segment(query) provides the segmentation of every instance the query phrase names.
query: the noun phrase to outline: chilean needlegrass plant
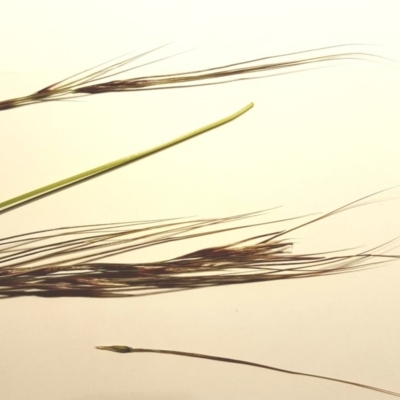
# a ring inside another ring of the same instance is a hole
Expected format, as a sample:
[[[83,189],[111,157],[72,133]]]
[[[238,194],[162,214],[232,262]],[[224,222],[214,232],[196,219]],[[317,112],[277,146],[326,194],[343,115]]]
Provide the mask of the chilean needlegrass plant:
[[[262,213],[252,213],[223,218],[188,220],[182,219],[103,224],[58,228],[0,238],[0,298],[7,299],[22,296],[53,297],[132,297],[217,286],[325,276],[352,272],[385,264],[400,257],[385,250],[390,243],[350,255],[339,252],[298,254],[292,252],[293,243],[287,238],[289,233],[365,203],[375,193],[341,207],[321,216],[287,229],[274,230],[225,245],[207,247],[168,259],[150,262],[116,262],[107,259],[123,254],[132,254],[136,251],[165,244],[183,241],[282,221],[243,223],[248,218],[258,216]],[[112,63],[107,63],[67,78],[29,95],[0,102],[0,111],[28,105],[65,100],[102,93],[166,89],[216,84],[298,71],[300,67],[351,59],[380,61],[384,58],[361,52],[346,51],[317,56],[318,51],[338,49],[341,45],[319,49],[263,58],[212,68],[182,73],[138,77],[130,79],[109,80],[116,76],[155,61],[132,67],[128,64],[153,51]],[[41,197],[164,149],[228,122],[247,111],[252,103],[235,114],[148,151],[130,156],[32,191],[0,203],[0,213],[9,211]],[[298,372],[242,360],[181,351],[134,348],[126,346],[97,346],[98,349],[124,353],[153,353],[192,357],[244,365],[337,382],[400,397],[398,393],[367,385],[321,375]],[[223,224],[239,222],[239,226],[229,227]]]

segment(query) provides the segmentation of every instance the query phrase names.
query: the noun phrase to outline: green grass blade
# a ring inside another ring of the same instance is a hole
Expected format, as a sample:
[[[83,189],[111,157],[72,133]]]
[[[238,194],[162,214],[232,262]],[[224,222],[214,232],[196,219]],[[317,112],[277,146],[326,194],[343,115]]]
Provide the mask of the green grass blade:
[[[254,104],[250,103],[236,112],[226,117],[185,134],[165,143],[144,151],[130,155],[83,172],[28,192],[0,203],[0,214],[10,211],[16,207],[21,206],[50,194],[99,175],[127,164],[134,162],[185,141],[205,132],[211,130],[229,122],[237,118],[252,108]]]

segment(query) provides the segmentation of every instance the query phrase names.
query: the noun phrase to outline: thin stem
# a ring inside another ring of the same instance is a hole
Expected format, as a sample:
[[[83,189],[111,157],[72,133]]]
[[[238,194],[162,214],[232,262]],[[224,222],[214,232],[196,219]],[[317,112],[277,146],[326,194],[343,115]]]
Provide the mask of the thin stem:
[[[321,375],[306,373],[284,369],[257,363],[225,357],[214,356],[196,353],[179,351],[154,349],[136,348],[132,348],[127,346],[115,345],[113,346],[96,346],[97,349],[111,351],[121,353],[152,353],[172,355],[195,358],[199,358],[209,360],[230,363],[238,364],[270,370],[295,375],[308,377],[326,380],[340,383],[354,386],[398,397],[400,397],[400,393],[375,387],[369,385],[363,384],[341,379],[329,377]]]
[[[144,151],[130,155],[83,172],[28,192],[0,203],[0,214],[10,211],[13,207],[21,206],[29,202],[36,200],[45,195],[50,194],[101,174],[146,157],[190,139],[198,135],[227,123],[237,118],[252,108],[254,104],[250,103],[238,111],[226,117],[178,137],[172,140]]]

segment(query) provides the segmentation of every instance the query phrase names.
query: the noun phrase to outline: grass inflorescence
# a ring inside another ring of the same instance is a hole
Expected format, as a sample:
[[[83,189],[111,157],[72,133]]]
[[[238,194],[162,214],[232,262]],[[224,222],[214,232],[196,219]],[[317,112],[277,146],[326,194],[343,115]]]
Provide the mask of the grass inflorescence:
[[[382,251],[383,246],[349,255],[333,253],[296,254],[292,252],[293,243],[284,238],[289,233],[325,218],[359,205],[370,195],[289,229],[275,230],[228,244],[204,248],[168,259],[150,262],[106,262],[107,258],[127,253],[131,255],[136,251],[165,244],[193,239],[282,221],[243,223],[247,218],[259,216],[260,212],[223,218],[188,220],[173,220],[104,224],[46,230],[0,239],[0,297],[5,298],[24,296],[57,297],[62,296],[99,297],[124,297],[226,285],[323,276],[350,272],[380,264],[399,258],[397,255],[389,255]],[[223,225],[238,222],[240,226]]]
[[[328,50],[332,50],[352,45],[341,45],[265,57],[242,62],[188,72],[135,77],[127,79],[109,79],[121,74],[161,60],[150,61],[138,66],[128,66],[133,62],[159,48],[116,62],[107,62],[57,82],[26,96],[0,101],[0,111],[15,108],[22,106],[53,101],[66,100],[89,95],[116,92],[124,92],[165,89],[190,87],[221,83],[244,79],[251,79],[254,74],[263,73],[267,76],[296,71],[296,67],[308,66],[312,64],[319,64],[334,61],[358,59],[356,60],[383,61],[383,57],[359,51],[345,51],[319,55],[318,53]]]

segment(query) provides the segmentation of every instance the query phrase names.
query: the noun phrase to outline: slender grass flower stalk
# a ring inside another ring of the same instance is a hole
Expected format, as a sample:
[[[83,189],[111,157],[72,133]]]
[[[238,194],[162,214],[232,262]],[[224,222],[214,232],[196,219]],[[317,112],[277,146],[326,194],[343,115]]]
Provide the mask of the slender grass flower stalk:
[[[391,395],[396,397],[400,397],[400,393],[372,386],[364,384],[341,379],[316,374],[300,372],[276,367],[268,365],[242,360],[231,358],[189,352],[170,350],[139,348],[134,348],[123,345],[112,345],[110,346],[96,346],[96,349],[110,351],[120,353],[151,353],[196,358],[220,362],[243,365],[258,368],[270,370],[298,376],[320,379],[353,386],[360,388],[378,392],[385,394]]]
[[[36,92],[26,96],[0,101],[0,111],[33,104],[72,99],[82,96],[114,92],[124,92],[189,87],[229,82],[242,79],[252,79],[252,74],[263,73],[275,75],[283,73],[295,72],[297,67],[304,67],[314,64],[319,64],[334,61],[358,59],[358,60],[381,61],[385,58],[363,52],[351,51],[345,51],[324,55],[318,55],[318,52],[346,47],[352,45],[340,45],[272,56],[211,68],[181,73],[164,74],[151,76],[136,77],[128,79],[110,80],[110,78],[129,71],[161,60],[148,62],[130,68],[129,64],[148,54],[161,48],[160,47],[132,57],[114,63],[115,59],[92,68],[50,85]]]
[[[126,253],[133,253],[138,250],[246,228],[279,222],[249,223],[242,222],[261,213],[244,214],[225,218],[188,220],[169,220],[95,225],[61,228],[24,234],[0,239],[0,298],[23,296],[58,297],[63,296],[98,297],[123,297],[140,296],[173,291],[227,285],[322,276],[345,273],[367,268],[400,258],[400,256],[387,254],[382,246],[350,255],[325,253],[294,254],[290,251],[294,245],[283,237],[287,234],[310,224],[360,205],[371,195],[288,229],[275,230],[225,245],[205,248],[165,260],[149,262],[106,262],[107,258]],[[220,226],[229,223],[239,222],[239,226]]]

